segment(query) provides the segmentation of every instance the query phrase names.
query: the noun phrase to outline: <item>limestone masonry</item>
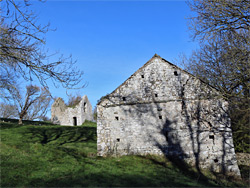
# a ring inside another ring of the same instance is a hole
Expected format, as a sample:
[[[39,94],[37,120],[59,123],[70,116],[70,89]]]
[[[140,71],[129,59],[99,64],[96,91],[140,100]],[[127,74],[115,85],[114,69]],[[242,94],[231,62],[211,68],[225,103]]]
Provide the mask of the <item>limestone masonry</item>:
[[[227,113],[228,107],[228,102],[222,99],[218,91],[194,76],[156,55],[151,59],[122,84],[110,94],[102,98],[97,106],[97,148],[99,156],[137,155],[153,154],[170,156],[181,159],[199,168],[208,168],[216,172],[220,172],[240,176],[240,172],[238,167],[233,143],[230,119]]]
[[[61,98],[57,98],[53,104],[52,103],[51,112],[51,120],[54,124],[67,125],[77,126],[78,125],[82,125],[85,121],[86,120],[92,121],[93,119],[92,112],[92,108],[91,104],[88,99],[86,95],[82,97],[82,99],[79,104],[73,107],[67,107],[64,102]]]

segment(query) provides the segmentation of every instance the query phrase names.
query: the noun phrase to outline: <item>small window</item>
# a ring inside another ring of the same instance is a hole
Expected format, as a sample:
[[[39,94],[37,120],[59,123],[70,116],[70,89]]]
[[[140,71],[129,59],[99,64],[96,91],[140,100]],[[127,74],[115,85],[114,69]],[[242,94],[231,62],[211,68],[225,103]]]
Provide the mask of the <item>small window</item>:
[[[168,132],[167,131],[165,137],[166,135],[166,140],[168,143],[169,139],[168,136]]]
[[[214,162],[217,163],[218,161],[218,159],[214,159]]]
[[[158,94],[155,94],[155,97],[158,97]]]
[[[162,116],[159,116],[159,119],[162,119]]]
[[[119,118],[117,115],[115,118],[118,122]]]
[[[174,71],[174,75],[177,76],[178,76],[178,75],[177,71]]]
[[[214,139],[214,135],[209,135],[209,139]]]
[[[141,75],[141,78],[144,78],[144,75]]]
[[[117,138],[117,142],[120,142],[120,138]]]
[[[162,108],[158,108],[157,111],[162,111]]]
[[[86,112],[86,102],[84,102],[84,112]]]
[[[126,101],[126,97],[122,97],[122,100],[125,101]]]

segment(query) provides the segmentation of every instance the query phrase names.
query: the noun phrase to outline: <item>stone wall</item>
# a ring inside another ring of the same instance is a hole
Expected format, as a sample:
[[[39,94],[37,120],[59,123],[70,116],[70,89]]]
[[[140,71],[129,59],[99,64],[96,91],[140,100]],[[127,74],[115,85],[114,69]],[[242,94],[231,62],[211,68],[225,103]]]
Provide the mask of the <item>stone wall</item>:
[[[239,176],[240,174],[235,155],[230,124],[230,120],[227,114],[228,103],[220,98],[219,93],[214,89],[188,73],[182,70],[158,56],[155,56],[135,73],[112,93],[101,100],[97,107],[98,116],[97,119],[97,148],[99,156],[116,155],[128,155],[132,154],[141,155],[152,154],[174,156],[183,159],[191,164],[205,168],[210,168],[217,172],[231,173]]]
[[[79,104],[73,107],[67,107],[64,102],[61,98],[57,98],[53,104],[52,103],[51,112],[51,120],[54,124],[67,125],[73,125],[71,126],[78,125],[82,125],[85,121],[86,120],[93,121],[92,108],[91,104],[88,99],[86,95],[82,97],[82,99]]]

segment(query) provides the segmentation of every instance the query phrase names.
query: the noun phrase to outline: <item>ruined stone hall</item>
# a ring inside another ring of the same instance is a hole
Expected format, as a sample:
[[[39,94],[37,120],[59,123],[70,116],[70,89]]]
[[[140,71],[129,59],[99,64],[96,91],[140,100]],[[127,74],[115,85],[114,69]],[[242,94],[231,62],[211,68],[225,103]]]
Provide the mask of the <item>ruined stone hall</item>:
[[[190,164],[204,168],[209,168],[216,172],[222,172],[235,175],[240,177],[240,172],[237,163],[232,136],[230,120],[228,113],[228,102],[223,99],[218,91],[201,80],[155,54],[150,60],[139,69],[109,95],[102,97],[97,106],[97,148],[99,156],[140,155],[145,155],[149,154],[170,156],[184,160]]]
[[[88,99],[86,95],[84,96],[83,96],[81,101],[76,106],[72,107],[67,107],[62,98],[57,98],[51,107],[51,121],[55,124],[64,125],[68,125],[75,126],[82,125],[85,121],[86,120],[93,121],[92,108],[91,104]]]

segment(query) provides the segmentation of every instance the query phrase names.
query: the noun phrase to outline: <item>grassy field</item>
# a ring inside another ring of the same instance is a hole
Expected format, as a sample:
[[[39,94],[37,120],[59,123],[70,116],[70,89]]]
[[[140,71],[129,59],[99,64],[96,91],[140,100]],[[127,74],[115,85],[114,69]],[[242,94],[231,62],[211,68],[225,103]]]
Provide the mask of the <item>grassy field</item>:
[[[244,186],[248,185],[243,181],[239,182],[211,176],[207,177],[198,175],[195,171],[190,168],[180,168],[163,157],[149,156],[126,156],[114,158],[110,157],[104,158],[96,156],[96,123],[88,122],[81,126],[75,127],[51,125],[49,123],[24,121],[24,125],[20,126],[13,120],[10,121],[5,119],[4,122],[0,121],[1,127],[1,187],[133,187],[195,187]]]

